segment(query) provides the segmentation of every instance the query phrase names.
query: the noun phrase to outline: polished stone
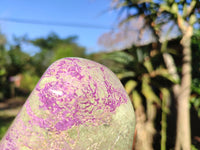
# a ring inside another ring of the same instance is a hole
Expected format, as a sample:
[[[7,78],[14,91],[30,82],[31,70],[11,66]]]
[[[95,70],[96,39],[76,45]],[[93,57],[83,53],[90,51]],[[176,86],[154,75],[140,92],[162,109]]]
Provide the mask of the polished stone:
[[[135,120],[134,111],[130,100],[122,85],[116,76],[109,69],[102,65],[92,61],[80,58],[64,58],[53,63],[46,71],[30,95],[1,142],[0,147],[1,150],[131,150],[133,139],[135,124]]]

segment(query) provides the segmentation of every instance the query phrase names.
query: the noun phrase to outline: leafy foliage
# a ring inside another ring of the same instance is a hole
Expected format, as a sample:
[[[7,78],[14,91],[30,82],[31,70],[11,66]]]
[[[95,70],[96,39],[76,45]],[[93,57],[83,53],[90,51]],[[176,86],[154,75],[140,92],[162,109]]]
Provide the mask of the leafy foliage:
[[[10,63],[9,55],[8,54],[5,48],[5,39],[4,41],[5,37],[1,34],[0,35],[0,41],[1,39],[0,48],[0,100],[2,100],[3,99],[6,94],[7,96],[7,88],[5,88],[6,84],[6,75],[8,72],[7,73],[7,69],[6,65],[7,67]]]
[[[166,119],[166,116],[169,112],[168,106],[167,106],[170,90],[175,81],[171,75],[165,67],[164,62],[161,51],[152,51],[152,45],[148,45],[144,46],[137,47],[133,46],[132,48],[121,51],[115,51],[108,54],[104,57],[105,60],[109,60],[109,64],[105,64],[108,66],[115,72],[121,81],[124,85],[127,92],[130,96],[133,102],[133,104],[136,110],[136,114],[138,114],[138,111],[143,107],[146,118],[143,122],[154,122],[156,109],[158,110],[161,109],[163,110],[163,115]],[[166,127],[166,123],[162,121],[162,125],[165,126],[162,130],[162,134],[166,133]],[[164,139],[162,143],[165,143],[166,139]]]
[[[76,42],[77,37],[74,36],[62,39],[57,35],[54,33],[50,33],[47,38],[40,38],[32,40],[27,40],[30,42],[34,45],[40,48],[40,52],[36,54],[32,57],[32,64],[35,68],[36,69],[35,71],[39,77],[40,76],[41,76],[48,66],[53,62],[61,58],[66,57],[85,57],[85,48],[78,45]]]
[[[9,58],[11,63],[7,66],[7,71],[8,69],[9,76],[15,75],[19,73],[21,73],[26,70],[26,67],[30,60],[30,56],[26,53],[22,52],[20,46],[18,45],[16,46],[12,46],[8,52]]]
[[[190,57],[191,49],[191,41],[193,33],[194,25],[199,25],[199,8],[200,4],[199,1],[193,0],[184,1],[164,0],[153,1],[145,0],[140,1],[130,0],[113,0],[112,5],[114,9],[120,9],[122,13],[126,12],[120,16],[122,18],[120,24],[121,25],[127,24],[133,26],[132,29],[137,25],[131,23],[131,19],[132,20],[139,18],[143,18],[144,22],[140,26],[138,38],[143,41],[146,30],[150,30],[152,34],[151,38],[155,38],[156,46],[150,50],[157,50],[157,59],[161,60],[156,67],[156,65],[153,60],[155,55],[152,55],[147,51],[148,56],[144,59],[141,65],[139,72],[140,82],[136,81],[136,86],[132,84],[132,87],[139,87],[140,92],[138,91],[133,94],[137,99],[143,99],[145,98],[150,101],[154,100],[154,104],[157,98],[155,96],[160,94],[163,88],[169,89],[173,92],[175,101],[177,102],[177,107],[178,111],[177,116],[177,136],[175,150],[184,149],[190,149],[190,133],[189,110],[187,106],[184,110],[179,102],[181,101],[184,103],[184,107],[188,105],[188,97],[190,96],[191,76],[190,72],[191,64],[191,55]],[[176,33],[181,32],[174,37],[182,36],[180,43],[180,50],[175,47],[176,54],[182,54],[181,59],[176,60],[170,52],[168,44],[168,40],[172,38],[172,33],[174,26],[177,27]],[[129,86],[129,92],[131,83],[133,83],[134,77],[131,79],[126,79],[130,81]],[[199,88],[193,84],[193,92]],[[181,118],[183,113],[187,118]],[[147,104],[147,108],[148,110],[148,101],[142,105]],[[147,109],[147,118],[148,120],[149,114]],[[149,144],[147,149],[152,149]],[[187,133],[183,136],[179,133]],[[198,76],[193,73],[193,77]],[[160,147],[164,150],[165,146]],[[127,47],[130,47],[130,44],[127,44]],[[138,74],[134,74],[136,78]],[[166,144],[162,140],[162,144]],[[136,68],[138,66],[132,65]],[[131,43],[135,44],[132,40]],[[162,125],[166,125],[163,122]],[[129,37],[131,36],[129,33]],[[195,69],[198,73],[197,69]],[[135,36],[134,34],[131,35]]]
[[[15,38],[15,44],[5,47],[6,43],[3,42],[4,36],[0,34],[0,101],[10,97],[14,91],[18,92],[15,94],[24,93],[26,96],[27,92],[32,91],[39,79],[42,75],[49,65],[58,59],[65,57],[84,57],[86,56],[84,47],[79,46],[76,42],[77,37],[73,36],[73,37],[64,38],[62,39],[52,32],[47,38],[41,38],[30,40],[27,38]],[[33,56],[30,56],[29,54],[22,51],[21,44],[24,42],[28,42],[40,48],[40,51]],[[14,82],[9,79],[19,75],[23,78],[19,82],[20,87],[13,87]]]
[[[191,93],[191,97],[190,101],[192,106],[194,106],[197,111],[199,118],[200,116],[200,76],[199,72],[200,68],[200,64],[199,60],[200,54],[200,42],[199,44],[200,36],[200,31],[196,30],[194,33],[193,37],[192,38],[192,51],[193,49],[192,58],[193,56],[192,62],[192,66],[193,66],[192,70],[192,74],[193,80],[192,78]]]
[[[149,46],[148,46],[141,48],[133,47],[132,49],[128,49],[125,51],[116,51],[109,54],[104,58],[114,61],[116,65],[118,64],[122,65],[117,69],[119,70],[113,69],[116,67],[110,66],[110,68],[114,71],[115,71],[122,82],[124,84],[127,91],[130,94],[137,91],[136,95],[139,94],[141,95],[139,97],[145,98],[145,99],[157,104],[160,105],[159,93],[161,88],[170,88],[173,82],[172,83],[171,77],[167,70],[163,67],[162,60],[158,59],[158,60],[155,60],[159,54],[153,55],[155,56],[150,56]],[[159,63],[155,63],[153,62],[158,62],[159,61]],[[164,84],[164,82],[166,83],[168,84]]]
[[[0,121],[1,119],[0,124],[0,138],[1,140],[8,129],[10,125],[14,119],[13,117],[7,118],[0,117]]]

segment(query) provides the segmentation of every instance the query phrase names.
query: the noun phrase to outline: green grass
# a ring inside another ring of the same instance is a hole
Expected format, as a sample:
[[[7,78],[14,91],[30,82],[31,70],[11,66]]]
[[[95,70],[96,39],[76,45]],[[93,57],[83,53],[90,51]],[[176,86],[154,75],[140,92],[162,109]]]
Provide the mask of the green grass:
[[[8,129],[10,125],[14,119],[16,117],[10,117],[6,118],[4,117],[0,117],[0,140],[1,140]]]

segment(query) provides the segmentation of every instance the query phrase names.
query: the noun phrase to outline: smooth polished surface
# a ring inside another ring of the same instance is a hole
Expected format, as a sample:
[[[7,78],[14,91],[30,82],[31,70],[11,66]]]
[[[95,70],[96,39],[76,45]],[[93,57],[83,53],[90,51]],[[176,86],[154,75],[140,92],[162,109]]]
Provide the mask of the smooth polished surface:
[[[44,74],[28,98],[22,109],[15,119],[11,126],[2,140],[0,144],[0,150],[131,150],[133,139],[135,124],[134,110],[127,94],[119,80],[109,69],[102,65],[92,61],[80,58],[64,58],[53,63]]]

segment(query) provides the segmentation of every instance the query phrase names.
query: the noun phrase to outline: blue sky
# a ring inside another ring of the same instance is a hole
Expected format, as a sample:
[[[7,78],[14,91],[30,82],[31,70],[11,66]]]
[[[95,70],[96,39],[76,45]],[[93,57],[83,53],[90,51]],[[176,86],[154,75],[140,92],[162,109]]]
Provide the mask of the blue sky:
[[[63,22],[83,24],[90,24],[104,26],[112,26],[116,23],[117,13],[115,12],[109,12],[101,13],[110,7],[110,0],[81,0],[77,1],[73,0],[15,0],[1,0],[0,5],[0,18],[11,18],[24,19],[35,20],[48,21]],[[76,35],[79,37],[78,42],[81,46],[85,46],[87,48],[87,52],[94,52],[98,51],[102,49],[97,42],[99,37],[104,33],[110,30],[102,29],[89,28],[69,27],[56,26],[38,25],[28,24],[0,21],[0,27],[1,31],[5,34],[9,41],[12,41],[13,34],[18,37],[22,36],[26,34],[29,38],[34,39],[34,38],[43,37],[47,36],[50,32],[55,32],[61,37],[66,37]],[[24,49],[26,51],[33,54],[37,50],[29,46],[25,46]]]

